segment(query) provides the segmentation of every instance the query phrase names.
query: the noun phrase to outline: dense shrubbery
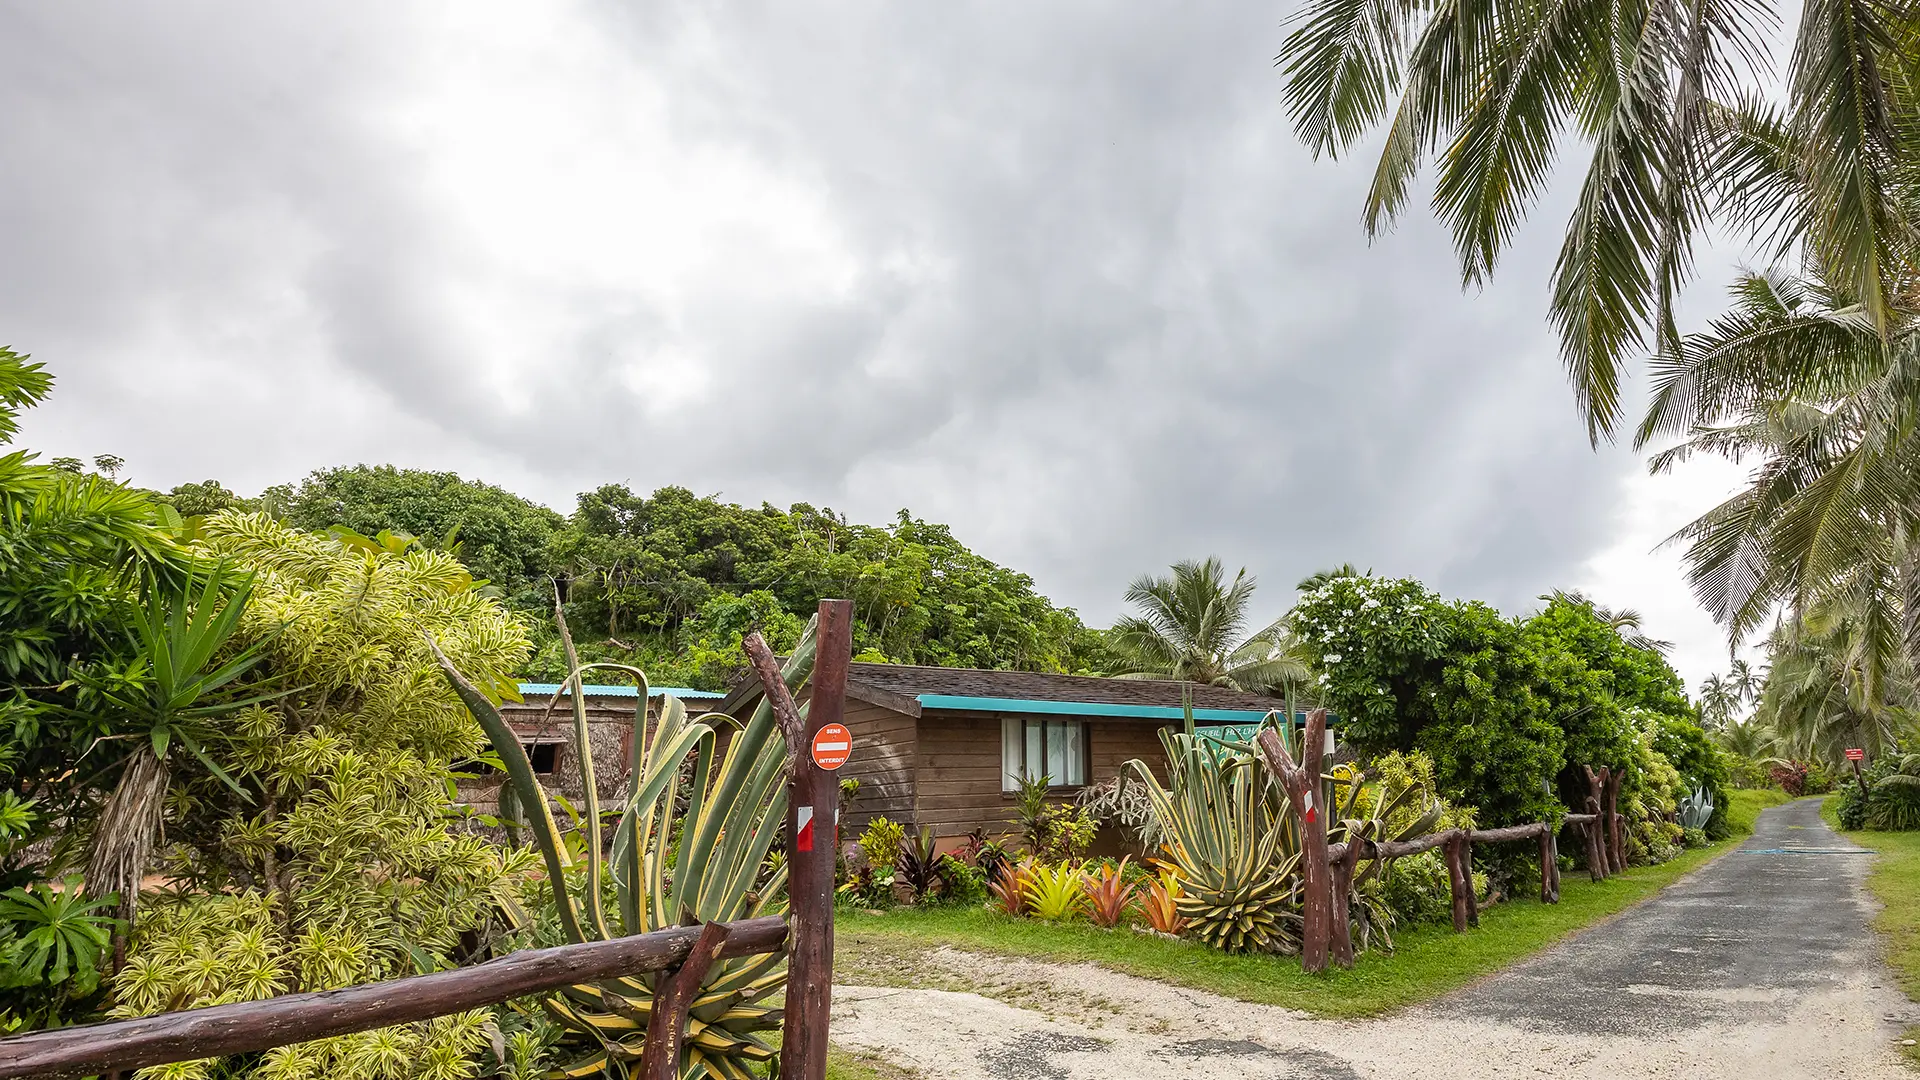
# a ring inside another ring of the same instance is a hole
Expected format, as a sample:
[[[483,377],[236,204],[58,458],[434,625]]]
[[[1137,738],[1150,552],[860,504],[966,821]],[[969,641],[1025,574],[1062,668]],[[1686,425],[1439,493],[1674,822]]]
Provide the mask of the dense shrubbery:
[[[1838,817],[1843,828],[1902,831],[1920,829],[1920,753],[1896,753],[1882,756],[1863,772],[1864,790],[1862,783],[1846,782],[1841,785],[1836,807]]]
[[[1433,757],[1438,791],[1450,800],[1476,807],[1485,826],[1553,819],[1579,803],[1588,788],[1581,766],[1624,768],[1623,808],[1644,822],[1635,837],[1641,857],[1655,860],[1678,848],[1680,833],[1661,820],[1684,794],[1704,786],[1720,807],[1726,803],[1726,766],[1695,717],[1678,676],[1654,648],[1621,634],[1620,618],[1577,596],[1555,595],[1541,612],[1525,620],[1508,620],[1481,603],[1445,601],[1416,581],[1348,575],[1329,578],[1305,592],[1291,623],[1321,673],[1321,697],[1345,721],[1344,738],[1362,755],[1418,749]],[[1710,829],[1725,829],[1723,809]]]

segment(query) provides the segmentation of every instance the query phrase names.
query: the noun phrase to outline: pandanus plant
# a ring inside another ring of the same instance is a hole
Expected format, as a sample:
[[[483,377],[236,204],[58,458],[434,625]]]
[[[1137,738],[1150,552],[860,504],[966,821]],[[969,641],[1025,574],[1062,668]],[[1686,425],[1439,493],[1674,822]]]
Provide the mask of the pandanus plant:
[[[785,740],[765,699],[745,724],[714,712],[691,718],[677,697],[663,696],[654,733],[644,740],[648,687],[643,671],[612,663],[580,664],[556,608],[571,671],[564,687],[573,705],[572,745],[583,779],[584,883],[577,900],[566,884],[574,859],[520,742],[492,702],[440,656],[441,665],[495,748],[508,774],[499,809],[504,821],[517,817],[543,855],[559,924],[571,942],[602,940],[686,925],[785,913],[785,863],[763,873],[787,812]],[[759,1033],[778,1028],[782,1010],[760,1003],[785,987],[785,955],[776,952],[715,963],[690,1011],[681,1077],[747,1080],[776,1054]],[[640,1058],[654,999],[651,979],[632,977],[578,985],[542,999],[543,1008],[585,1052],[551,1076],[621,1075]],[[634,679],[638,699],[628,793],[603,870],[601,820],[581,686],[586,671],[613,670]],[[796,691],[812,671],[816,628],[811,622],[781,670],[786,684]],[[600,884],[610,872],[617,910],[607,911]]]

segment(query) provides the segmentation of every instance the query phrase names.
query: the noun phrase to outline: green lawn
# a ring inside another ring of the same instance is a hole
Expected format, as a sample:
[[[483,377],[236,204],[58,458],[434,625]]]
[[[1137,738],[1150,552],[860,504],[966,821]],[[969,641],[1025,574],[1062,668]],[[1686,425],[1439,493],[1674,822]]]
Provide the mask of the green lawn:
[[[1888,962],[1908,996],[1920,1002],[1920,832],[1841,831],[1849,840],[1878,852],[1867,882],[1869,889],[1883,906],[1873,923],[1884,939]],[[1834,813],[1835,797],[1828,797],[1821,810],[1829,825],[1839,830]],[[1910,1061],[1920,1067],[1920,1047],[1908,1047],[1905,1052]],[[1908,1037],[1920,1038],[1920,1026],[1908,1031]]]
[[[1391,957],[1375,951],[1362,956],[1353,970],[1308,977],[1292,958],[1228,955],[1188,942],[1168,940],[1128,930],[1105,931],[1083,924],[1053,925],[995,915],[979,909],[901,909],[879,916],[847,911],[837,920],[837,975],[842,981],[914,985],[914,956],[938,945],[983,952],[1098,964],[1133,975],[1200,989],[1247,1001],[1279,1005],[1331,1017],[1369,1016],[1434,997],[1525,957],[1642,900],[1740,842],[1762,807],[1786,801],[1780,792],[1739,792],[1730,808],[1735,837],[1656,867],[1636,868],[1596,885],[1583,874],[1563,874],[1562,902],[1553,906],[1525,900],[1497,905],[1482,912],[1480,928],[1459,935],[1444,927],[1408,930],[1396,936],[1397,951]]]

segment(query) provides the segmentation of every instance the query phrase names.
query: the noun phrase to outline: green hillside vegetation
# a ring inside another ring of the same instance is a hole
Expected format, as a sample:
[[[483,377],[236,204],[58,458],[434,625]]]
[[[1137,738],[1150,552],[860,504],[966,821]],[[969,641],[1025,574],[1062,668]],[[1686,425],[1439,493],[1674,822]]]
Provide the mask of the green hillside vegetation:
[[[548,614],[557,582],[585,658],[637,662],[659,683],[722,690],[738,667],[739,635],[757,625],[778,648],[790,643],[820,596],[845,596],[857,601],[856,650],[859,659],[900,663],[1065,672],[1105,672],[1114,664],[1099,634],[1036,591],[1031,578],[974,553],[945,526],[902,512],[888,525],[859,524],[832,510],[809,505],[744,507],[669,485],[645,496],[616,483],[581,494],[567,516],[499,487],[441,472],[359,464],[316,471],[298,484],[274,486],[255,499],[244,499],[212,480],[155,494],[186,517],[232,507],[269,513],[298,529],[318,531],[339,526],[370,537],[385,530],[453,551],[523,619],[536,648],[524,674],[532,680],[558,680],[566,669]]]

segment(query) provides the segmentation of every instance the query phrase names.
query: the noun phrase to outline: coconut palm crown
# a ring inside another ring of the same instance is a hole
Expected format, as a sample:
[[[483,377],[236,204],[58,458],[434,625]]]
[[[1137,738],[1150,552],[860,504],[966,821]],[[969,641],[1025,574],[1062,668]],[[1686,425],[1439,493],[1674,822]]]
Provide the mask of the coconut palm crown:
[[[1277,691],[1306,680],[1310,672],[1296,653],[1283,619],[1248,634],[1250,608],[1257,581],[1242,568],[1229,583],[1218,557],[1175,563],[1170,576],[1142,575],[1129,586],[1124,598],[1140,612],[1120,618],[1109,633],[1109,642],[1126,667],[1123,678],[1175,679],[1260,693]]]

